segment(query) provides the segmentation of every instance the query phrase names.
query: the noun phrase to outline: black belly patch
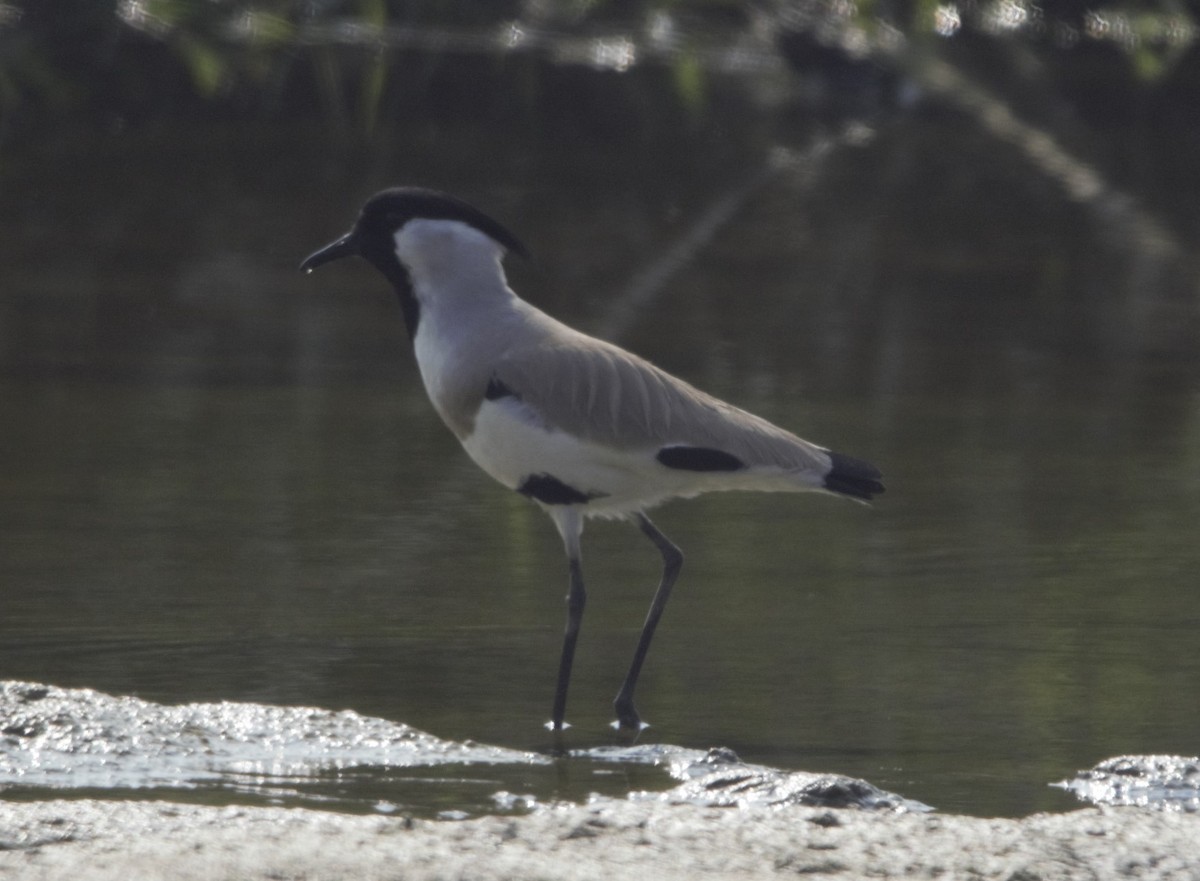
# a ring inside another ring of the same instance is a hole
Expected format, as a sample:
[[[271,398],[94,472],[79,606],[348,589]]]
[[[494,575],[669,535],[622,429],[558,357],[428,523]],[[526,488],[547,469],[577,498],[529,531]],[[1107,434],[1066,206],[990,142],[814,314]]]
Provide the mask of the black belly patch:
[[[587,493],[568,485],[547,473],[527,476],[517,488],[518,492],[546,505],[558,505],[585,504],[594,499],[605,497],[606,493],[594,492]]]
[[[661,464],[669,468],[701,472],[729,472],[741,470],[747,466],[735,456],[721,450],[707,448],[683,446],[672,446],[660,449],[656,457]]]

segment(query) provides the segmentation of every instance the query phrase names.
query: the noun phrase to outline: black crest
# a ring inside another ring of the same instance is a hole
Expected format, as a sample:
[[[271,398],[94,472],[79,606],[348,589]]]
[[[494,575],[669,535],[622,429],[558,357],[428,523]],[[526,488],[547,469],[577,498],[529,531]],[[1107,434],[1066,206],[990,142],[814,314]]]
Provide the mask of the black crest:
[[[370,198],[362,208],[357,226],[360,233],[377,233],[385,235],[390,244],[391,235],[411,219],[451,220],[462,222],[484,233],[509,251],[528,259],[528,252],[522,243],[504,226],[467,202],[436,190],[413,187],[400,187],[381,191]]]

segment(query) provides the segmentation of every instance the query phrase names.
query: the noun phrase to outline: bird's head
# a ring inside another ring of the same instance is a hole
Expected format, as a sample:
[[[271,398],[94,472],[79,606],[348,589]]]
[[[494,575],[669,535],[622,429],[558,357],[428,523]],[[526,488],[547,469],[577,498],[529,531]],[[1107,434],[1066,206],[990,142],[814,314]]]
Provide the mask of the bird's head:
[[[374,195],[365,203],[352,229],[346,234],[310,255],[301,263],[301,269],[308,272],[328,262],[352,255],[361,256],[390,277],[396,269],[409,270],[427,248],[430,237],[438,232],[459,237],[482,237],[502,249],[527,257],[527,251],[518,239],[502,225],[467,202],[434,190],[411,187],[384,190]]]
[[[389,280],[399,296],[410,336],[415,336],[421,312],[413,282],[424,279],[435,286],[450,273],[462,272],[470,265],[488,261],[498,271],[498,260],[506,252],[514,252],[525,258],[529,255],[521,242],[502,225],[467,202],[434,190],[410,187],[384,190],[367,199],[351,231],[306,257],[300,268],[309,273],[321,265],[347,256],[359,256],[367,260]]]

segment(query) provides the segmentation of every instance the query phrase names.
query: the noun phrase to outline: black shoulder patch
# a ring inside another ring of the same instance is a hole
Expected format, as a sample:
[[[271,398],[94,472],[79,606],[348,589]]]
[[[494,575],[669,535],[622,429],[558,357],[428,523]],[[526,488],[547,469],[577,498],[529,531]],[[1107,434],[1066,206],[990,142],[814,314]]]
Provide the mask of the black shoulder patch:
[[[717,449],[683,446],[672,446],[660,449],[656,457],[659,462],[669,468],[702,472],[737,471],[746,467],[743,462],[731,454]]]
[[[496,377],[492,377],[489,381],[485,391],[485,399],[491,401],[497,400],[506,397],[517,397],[515,392]]]
[[[871,500],[874,495],[882,493],[886,490],[881,481],[882,475],[876,467],[865,461],[830,451],[826,451],[832,462],[831,471],[824,477],[824,487],[828,490],[864,500]]]
[[[558,505],[585,504],[594,499],[602,497],[607,494],[595,492],[586,493],[568,485],[548,474],[536,474],[527,476],[517,488],[518,492],[546,505]]]

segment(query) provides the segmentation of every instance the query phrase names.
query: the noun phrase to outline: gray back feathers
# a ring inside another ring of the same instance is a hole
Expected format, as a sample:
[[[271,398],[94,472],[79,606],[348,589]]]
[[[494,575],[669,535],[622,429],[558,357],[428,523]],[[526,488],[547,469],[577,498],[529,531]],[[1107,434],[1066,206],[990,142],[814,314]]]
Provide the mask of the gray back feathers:
[[[494,363],[491,377],[536,412],[548,426],[601,445],[628,450],[651,450],[675,444],[721,450],[734,456],[747,465],[822,475],[831,467],[828,455],[820,448],[756,416],[717,399],[624,350],[571,329],[530,307],[522,331]]]

